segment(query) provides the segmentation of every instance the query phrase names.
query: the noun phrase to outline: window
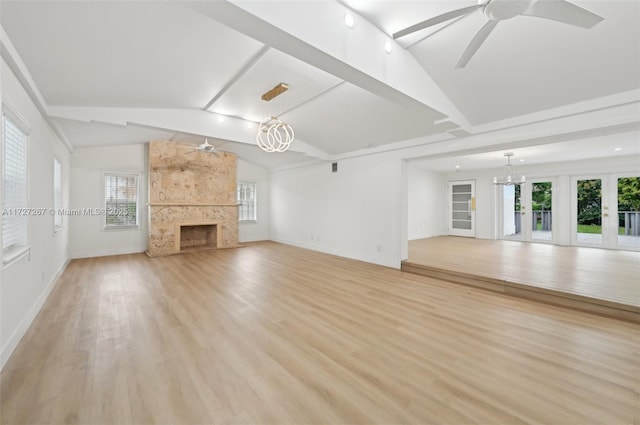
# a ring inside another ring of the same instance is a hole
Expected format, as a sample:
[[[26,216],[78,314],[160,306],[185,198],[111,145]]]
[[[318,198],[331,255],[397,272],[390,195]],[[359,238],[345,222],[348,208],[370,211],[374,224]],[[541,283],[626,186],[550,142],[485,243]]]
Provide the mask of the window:
[[[3,135],[3,182],[2,211],[2,246],[5,263],[9,261],[17,251],[27,246],[27,227],[28,223],[27,196],[27,136],[30,132],[27,125],[7,108],[3,107],[2,123]]]
[[[244,183],[242,182],[238,184],[237,195],[239,206],[239,222],[248,221],[256,221],[256,183]]]
[[[132,228],[138,228],[138,175],[113,173],[107,173],[104,177],[104,196],[105,200],[104,209],[104,226],[105,230]]]
[[[56,212],[54,215],[54,230],[56,231],[62,228],[62,214],[59,212],[62,208],[62,172],[61,165],[60,161],[56,158],[54,158],[53,165],[53,182],[54,204],[54,211]]]

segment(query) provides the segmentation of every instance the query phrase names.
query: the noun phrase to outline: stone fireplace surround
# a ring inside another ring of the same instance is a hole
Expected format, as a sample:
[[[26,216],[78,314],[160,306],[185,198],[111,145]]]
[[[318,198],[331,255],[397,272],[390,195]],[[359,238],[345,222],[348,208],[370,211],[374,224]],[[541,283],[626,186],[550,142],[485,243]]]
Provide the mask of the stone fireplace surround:
[[[155,141],[149,143],[149,237],[147,255],[152,256],[168,255],[207,249],[215,249],[239,247],[238,238],[238,207],[236,197],[236,155],[220,151],[217,156],[210,153],[195,151],[192,146],[168,141]],[[183,244],[182,228],[204,225],[211,226],[215,225],[215,237],[211,231],[198,231]]]

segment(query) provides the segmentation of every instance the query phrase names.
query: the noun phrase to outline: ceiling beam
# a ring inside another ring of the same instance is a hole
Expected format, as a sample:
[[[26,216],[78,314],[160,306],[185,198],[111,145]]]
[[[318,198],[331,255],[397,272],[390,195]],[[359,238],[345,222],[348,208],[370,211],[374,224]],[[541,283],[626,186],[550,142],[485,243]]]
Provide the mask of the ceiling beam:
[[[92,122],[123,126],[133,125],[180,133],[191,134],[220,139],[252,145],[256,145],[256,137],[257,125],[250,121],[195,109],[137,108],[78,107],[71,107],[49,106],[48,110],[50,117],[66,119],[83,122]],[[297,138],[288,150],[295,152],[299,152],[314,158],[327,159],[329,155]]]
[[[67,150],[73,153],[73,146],[55,121],[51,120],[48,113],[48,107],[32,76],[9,37],[2,26],[0,26],[0,55],[7,64],[25,90],[40,113]]]
[[[397,152],[398,158],[408,159],[445,154],[450,156],[454,153],[475,153],[506,149],[510,147],[521,147],[541,145],[640,130],[640,102],[634,102],[605,109],[598,110],[490,131],[458,138],[448,134],[439,134],[385,145],[365,151],[355,151],[340,155],[334,155],[330,160],[337,160],[386,152]]]
[[[243,66],[225,85],[204,107],[203,110],[207,111],[239,80],[265,55],[270,48],[267,46],[263,46],[260,50],[247,61]]]
[[[419,64],[412,55],[374,25],[338,2],[244,1],[214,1],[210,2],[184,2],[180,3],[248,36],[388,100],[413,108],[436,110],[462,128],[471,131],[471,126],[469,122]],[[354,29],[349,29],[344,23],[344,16],[348,12],[355,17]],[[384,49],[385,42],[391,42],[392,52],[388,55]]]

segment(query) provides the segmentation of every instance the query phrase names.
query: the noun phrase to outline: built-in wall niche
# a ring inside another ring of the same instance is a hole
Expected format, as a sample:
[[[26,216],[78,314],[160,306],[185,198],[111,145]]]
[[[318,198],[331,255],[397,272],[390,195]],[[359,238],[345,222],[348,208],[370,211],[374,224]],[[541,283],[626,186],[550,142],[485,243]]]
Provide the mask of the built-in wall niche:
[[[154,141],[149,143],[149,236],[147,253],[151,256],[168,255],[207,249],[235,248],[239,246],[238,225],[238,206],[236,196],[237,183],[236,178],[237,158],[235,154],[224,152],[211,153],[196,150],[191,146],[169,141]]]

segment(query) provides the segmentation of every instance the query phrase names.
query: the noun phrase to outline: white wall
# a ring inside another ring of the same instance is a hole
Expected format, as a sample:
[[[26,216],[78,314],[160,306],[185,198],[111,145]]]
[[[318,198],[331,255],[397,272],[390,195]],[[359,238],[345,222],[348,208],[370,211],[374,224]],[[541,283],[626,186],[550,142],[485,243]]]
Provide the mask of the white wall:
[[[142,144],[90,148],[81,148],[74,150],[71,160],[71,171],[72,175],[70,209],[103,208],[103,172],[122,172],[140,174],[140,208],[139,213],[140,229],[103,231],[103,217],[86,215],[68,217],[70,225],[70,245],[72,258],[81,258],[142,252],[146,251],[148,235],[148,208],[146,158],[146,145]]]
[[[398,268],[402,254],[401,234],[407,233],[400,228],[407,220],[401,217],[402,190],[407,181],[402,180],[401,160],[387,155],[373,155],[338,161],[338,173],[332,173],[330,162],[286,170],[275,171],[270,174],[271,238],[277,241],[346,257]]]
[[[409,165],[408,172],[408,239],[412,240],[442,235],[446,233],[446,211],[444,207],[447,198],[446,189],[446,181],[443,175],[439,173],[422,169],[413,165]]]
[[[64,269],[69,259],[68,240],[68,222],[63,220],[63,229],[54,234],[53,217],[49,214],[42,216],[29,216],[28,233],[28,241],[31,248],[29,255],[3,267],[0,274],[0,369],[4,365],[42,306],[58,277]],[[69,201],[70,154],[42,116],[4,60],[2,60],[0,72],[0,94],[2,101],[29,124],[32,130],[28,140],[28,190],[29,208],[53,208],[53,163],[54,155],[62,164],[63,206],[67,206]]]
[[[251,182],[256,183],[256,194],[257,198],[256,212],[257,218],[255,223],[239,223],[239,242],[246,242],[268,240],[270,239],[270,229],[269,174],[268,170],[264,168],[240,159],[238,159],[237,168],[237,182]]]

